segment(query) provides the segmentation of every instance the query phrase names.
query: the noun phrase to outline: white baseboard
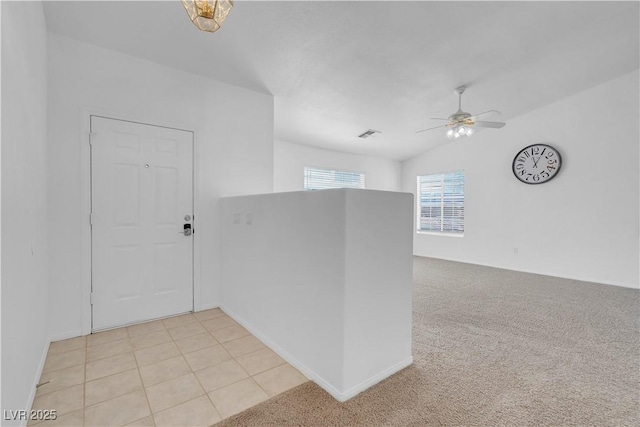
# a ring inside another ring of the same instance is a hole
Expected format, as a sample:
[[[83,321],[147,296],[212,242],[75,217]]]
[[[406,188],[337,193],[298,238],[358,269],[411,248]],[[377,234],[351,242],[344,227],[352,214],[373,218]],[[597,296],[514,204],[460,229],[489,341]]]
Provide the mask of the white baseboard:
[[[213,303],[215,304],[211,304],[201,305],[200,307],[196,312],[207,310],[215,308],[220,308],[220,304],[218,303]]]
[[[28,399],[28,404],[27,408],[30,410],[33,406],[34,401],[37,390],[37,386],[39,382],[42,375],[51,340],[48,340],[44,348],[34,380],[32,385],[31,392]],[[26,426],[27,424],[26,419],[21,425]]]
[[[400,362],[353,387],[345,392],[341,392],[314,371],[284,349],[278,345],[260,331],[248,323],[234,312],[223,305],[219,307],[230,317],[250,332],[267,346],[281,357],[288,363],[300,371],[309,379],[317,384],[338,401],[344,402],[356,396],[356,395],[413,363],[413,358],[411,357]]]
[[[633,284],[616,281],[570,275],[557,275],[559,274],[524,268],[518,268],[497,264],[493,264],[445,257],[430,255],[415,253],[414,251],[414,256],[462,263],[466,264],[475,265],[505,270],[526,273],[546,276],[579,281],[610,286],[614,286],[633,289],[640,289],[640,284]]]
[[[392,366],[357,385],[342,393],[343,399],[335,398],[340,401],[343,402],[354,397],[365,390],[387,378],[401,370],[409,366],[413,363],[413,358],[412,356]]]
[[[51,342],[59,341],[65,339],[77,337],[82,335],[82,331],[79,329],[77,330],[69,331],[64,333],[56,334],[50,337],[46,343],[36,373],[28,400],[28,406],[29,410],[32,408],[35,397],[37,390],[37,386],[39,382],[42,375],[48,352]]]
[[[72,338],[78,337],[83,335],[82,330],[83,329],[78,329],[70,331],[55,334],[49,337],[49,343],[62,340]]]

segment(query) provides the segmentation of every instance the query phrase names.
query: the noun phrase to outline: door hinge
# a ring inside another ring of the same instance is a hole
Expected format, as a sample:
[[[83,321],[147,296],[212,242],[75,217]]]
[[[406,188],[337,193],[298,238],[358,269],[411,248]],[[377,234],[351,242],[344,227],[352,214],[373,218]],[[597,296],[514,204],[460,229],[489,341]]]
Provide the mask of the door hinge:
[[[89,222],[92,227],[93,224],[93,215],[94,214],[90,213],[89,218]]]
[[[94,141],[94,137],[95,138],[97,134],[93,132],[90,132],[89,135],[89,141],[90,145],[93,145]]]
[[[93,305],[94,303],[94,294],[92,291],[90,294],[90,304]]]

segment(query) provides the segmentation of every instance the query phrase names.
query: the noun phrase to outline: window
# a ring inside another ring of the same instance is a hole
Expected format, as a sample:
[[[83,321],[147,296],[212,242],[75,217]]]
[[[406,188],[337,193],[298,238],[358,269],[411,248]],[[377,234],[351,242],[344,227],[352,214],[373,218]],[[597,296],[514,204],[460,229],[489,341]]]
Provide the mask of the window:
[[[464,171],[449,173],[417,176],[418,195],[417,218],[417,231],[444,233],[461,236],[464,232]]]
[[[365,188],[365,176],[363,173],[342,171],[309,167],[304,167],[304,190],[315,190],[335,188]]]

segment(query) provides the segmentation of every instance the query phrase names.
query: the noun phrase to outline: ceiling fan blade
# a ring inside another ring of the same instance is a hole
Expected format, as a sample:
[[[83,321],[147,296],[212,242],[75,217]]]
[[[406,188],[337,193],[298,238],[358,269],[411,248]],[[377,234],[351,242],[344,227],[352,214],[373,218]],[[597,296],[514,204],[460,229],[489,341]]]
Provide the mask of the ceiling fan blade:
[[[430,120],[439,120],[444,121],[448,121],[451,119],[439,118],[430,118]]]
[[[496,113],[501,115],[502,114],[500,111],[496,110],[488,110],[474,115],[470,118],[475,121],[475,117],[476,118],[485,114],[492,113]]]
[[[421,130],[420,130],[415,133],[419,133],[435,129],[442,128],[449,126],[448,124],[446,125],[442,125],[434,127]]]
[[[498,129],[503,127],[507,124],[503,122],[499,122],[479,121],[475,121],[475,125],[479,127],[493,128],[497,128]]]

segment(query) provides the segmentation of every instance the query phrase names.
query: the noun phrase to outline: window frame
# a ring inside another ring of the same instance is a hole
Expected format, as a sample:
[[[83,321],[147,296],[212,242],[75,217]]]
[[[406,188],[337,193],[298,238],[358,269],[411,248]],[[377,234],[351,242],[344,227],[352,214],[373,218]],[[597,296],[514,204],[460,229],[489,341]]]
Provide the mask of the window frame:
[[[342,188],[361,189],[366,189],[366,175],[364,172],[356,171],[352,171],[333,168],[328,167],[324,167],[312,166],[307,165],[303,167],[303,191],[316,191],[326,189],[338,189]],[[338,173],[355,174],[359,175],[362,187],[336,187],[318,188],[314,189],[310,188],[306,188],[307,184],[307,169],[313,169],[313,170],[329,172],[334,173]]]
[[[465,170],[456,170],[452,171],[435,173],[429,173],[416,175],[416,219],[414,224],[416,228],[416,234],[422,234],[455,237],[464,237],[465,229],[465,216],[464,214],[466,202],[466,193],[465,189],[466,185],[466,175]],[[430,230],[421,228],[422,208],[422,197],[421,178],[426,177],[434,177],[439,175],[441,178],[441,197],[440,212],[441,230]],[[462,231],[449,231],[443,230],[445,218],[444,211],[446,206],[445,203],[444,181],[446,175],[453,175],[456,174],[462,174]]]

